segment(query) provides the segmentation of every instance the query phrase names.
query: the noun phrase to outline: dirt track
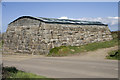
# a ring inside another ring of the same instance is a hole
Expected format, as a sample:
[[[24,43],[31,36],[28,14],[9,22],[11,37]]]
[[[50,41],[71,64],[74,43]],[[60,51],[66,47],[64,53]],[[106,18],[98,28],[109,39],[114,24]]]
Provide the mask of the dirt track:
[[[113,47],[100,49],[93,51],[86,52],[81,55],[74,56],[77,58],[77,57],[81,59],[87,59],[90,60],[88,59],[97,60],[103,60],[107,58],[105,57],[109,54],[107,53],[114,50],[118,50],[118,46]]]

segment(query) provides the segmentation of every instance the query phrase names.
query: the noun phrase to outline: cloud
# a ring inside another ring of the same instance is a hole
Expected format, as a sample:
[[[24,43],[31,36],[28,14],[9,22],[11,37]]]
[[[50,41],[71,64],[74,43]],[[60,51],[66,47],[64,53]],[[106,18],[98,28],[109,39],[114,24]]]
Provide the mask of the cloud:
[[[108,17],[106,18],[98,17],[96,18],[82,18],[78,19],[81,20],[94,21],[99,21],[103,23],[111,25],[115,25],[118,24],[118,17]]]
[[[118,19],[118,17],[109,17],[107,18],[114,19]]]
[[[68,17],[64,16],[59,18],[57,19],[68,19]]]

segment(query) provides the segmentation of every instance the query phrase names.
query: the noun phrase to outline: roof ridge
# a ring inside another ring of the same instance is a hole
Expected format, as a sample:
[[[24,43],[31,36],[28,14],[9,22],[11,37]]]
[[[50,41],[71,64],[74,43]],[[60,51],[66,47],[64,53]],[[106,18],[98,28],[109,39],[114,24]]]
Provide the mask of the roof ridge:
[[[52,18],[40,17],[33,17],[36,18],[40,18],[53,19],[62,20],[66,20],[77,21],[90,22],[101,22],[99,21],[90,21],[84,20],[72,19],[62,19],[56,18]]]

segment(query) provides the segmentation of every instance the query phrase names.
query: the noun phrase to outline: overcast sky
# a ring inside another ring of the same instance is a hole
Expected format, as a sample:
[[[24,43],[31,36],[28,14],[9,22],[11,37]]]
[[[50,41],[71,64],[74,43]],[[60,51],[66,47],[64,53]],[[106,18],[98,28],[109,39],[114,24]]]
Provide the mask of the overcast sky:
[[[5,32],[7,28],[7,25],[12,21],[21,16],[26,16],[41,17],[53,18],[68,19],[75,19],[82,20],[97,21],[101,21],[101,22],[109,24],[109,28],[111,31],[115,31],[119,29],[117,28],[118,20],[118,3],[116,2],[3,2],[2,5],[2,24],[2,31]]]

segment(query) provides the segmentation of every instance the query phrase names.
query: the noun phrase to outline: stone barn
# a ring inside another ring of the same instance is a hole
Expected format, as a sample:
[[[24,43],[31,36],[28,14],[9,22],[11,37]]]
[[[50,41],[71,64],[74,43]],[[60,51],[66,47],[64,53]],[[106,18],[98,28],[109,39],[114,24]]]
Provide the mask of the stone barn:
[[[94,21],[82,21],[78,20],[62,19],[49,18],[37,17],[25,16],[21,16],[23,17],[20,17],[9,24],[6,32],[4,36],[4,47],[9,48],[9,50],[14,50],[12,51],[18,52],[36,54],[48,54],[50,49],[55,47],[64,46],[77,46],[84,45],[90,43],[106,41],[112,40],[111,32],[110,31],[107,24],[104,24],[100,22]]]

